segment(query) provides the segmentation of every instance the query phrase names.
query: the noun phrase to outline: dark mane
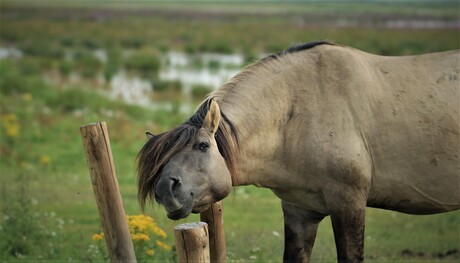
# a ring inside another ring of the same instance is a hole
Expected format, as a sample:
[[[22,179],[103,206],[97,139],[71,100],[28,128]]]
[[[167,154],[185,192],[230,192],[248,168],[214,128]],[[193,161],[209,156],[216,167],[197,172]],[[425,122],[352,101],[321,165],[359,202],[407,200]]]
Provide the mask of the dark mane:
[[[149,139],[137,155],[138,193],[138,200],[143,209],[147,200],[153,201],[155,186],[163,168],[174,155],[183,149],[193,141],[197,135],[199,130],[202,126],[210,105],[212,98],[208,98],[201,104],[196,113],[182,124],[170,131],[162,133]],[[219,150],[224,159],[232,177],[234,183],[236,179],[236,156],[238,152],[238,138],[236,129],[222,111],[221,114],[222,117],[217,131],[215,137]]]
[[[299,44],[294,45],[285,50],[272,54],[261,60],[272,59],[277,59],[285,54],[288,54],[297,52],[313,48],[319,45],[334,45],[336,44],[326,41],[314,41],[316,42],[311,42],[307,43]]]

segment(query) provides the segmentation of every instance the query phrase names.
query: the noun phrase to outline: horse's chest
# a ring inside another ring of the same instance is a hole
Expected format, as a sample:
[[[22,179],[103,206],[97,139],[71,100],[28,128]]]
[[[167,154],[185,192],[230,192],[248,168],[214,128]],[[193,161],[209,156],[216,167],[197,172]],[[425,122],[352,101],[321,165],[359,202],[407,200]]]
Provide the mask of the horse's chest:
[[[293,203],[305,209],[310,210],[321,213],[327,214],[327,210],[324,198],[322,192],[318,192],[296,189],[298,190],[272,189],[273,193],[281,199],[288,202]]]

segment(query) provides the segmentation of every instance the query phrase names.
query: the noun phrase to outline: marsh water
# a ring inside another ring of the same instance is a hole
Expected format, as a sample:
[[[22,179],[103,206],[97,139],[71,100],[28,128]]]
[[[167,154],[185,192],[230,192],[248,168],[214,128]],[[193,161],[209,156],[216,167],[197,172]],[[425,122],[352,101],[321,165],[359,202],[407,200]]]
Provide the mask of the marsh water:
[[[183,101],[180,107],[180,111],[184,113],[189,113],[194,107],[191,103],[191,92],[193,86],[200,86],[208,88],[210,91],[218,88],[232,77],[238,73],[244,65],[244,56],[240,54],[230,54],[208,53],[189,54],[183,52],[171,51],[164,54],[161,58],[161,65],[158,75],[158,81],[173,81],[180,82]],[[145,79],[138,75],[126,72],[125,70],[121,69],[108,80],[105,80],[102,74],[97,75],[93,83],[101,87],[100,92],[109,98],[119,100],[129,104],[133,104],[156,109],[172,110],[173,106],[171,102],[155,101],[153,96],[156,91],[155,86],[155,81]],[[20,59],[23,54],[20,50],[10,47],[0,47],[0,59],[11,58]],[[92,52],[94,56],[103,63],[108,63],[108,58],[105,50],[98,49]],[[77,72],[72,72],[68,78],[71,83],[76,83],[81,82],[82,78]],[[71,55],[67,54],[64,59],[71,60]]]

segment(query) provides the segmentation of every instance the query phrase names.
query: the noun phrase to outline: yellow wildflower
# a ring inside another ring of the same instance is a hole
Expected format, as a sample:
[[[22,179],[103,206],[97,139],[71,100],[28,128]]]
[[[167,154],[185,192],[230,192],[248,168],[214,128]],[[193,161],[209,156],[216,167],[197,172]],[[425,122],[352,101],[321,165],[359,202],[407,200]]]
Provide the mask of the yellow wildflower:
[[[18,119],[16,115],[14,114],[5,114],[7,115],[2,115],[1,121],[5,129],[5,132],[7,136],[13,139],[15,139],[19,137],[20,128],[20,124],[18,123]]]
[[[26,93],[22,95],[22,99],[27,102],[30,102],[32,99],[32,94],[28,93]]]
[[[104,240],[104,234],[102,233],[98,234],[94,234],[92,237],[92,240],[97,242],[98,241],[102,240],[103,238]]]
[[[165,250],[170,251],[172,250],[172,247],[171,246],[164,243],[158,240],[156,240],[155,244],[156,242],[157,246]]]
[[[162,238],[166,238],[167,234],[166,233],[163,229],[159,228],[156,224],[152,226],[151,227],[151,231],[157,236]]]
[[[159,237],[164,238],[167,236],[165,231],[159,227],[157,225],[152,217],[144,215],[126,215],[126,218],[128,225],[132,241],[134,246],[141,249],[148,255],[152,256],[156,254],[156,249],[160,249],[168,251],[172,250],[171,246],[158,240]],[[103,233],[92,235],[92,239],[95,241],[101,241],[104,237]]]
[[[144,233],[146,234],[149,227],[153,222],[154,225],[153,219],[150,217],[143,215],[135,215],[133,216],[127,216],[128,220],[129,229],[130,229],[131,234],[139,232]]]
[[[18,125],[8,125],[10,126],[6,126],[6,135],[11,138],[18,138],[19,136],[19,132],[20,126]]]
[[[40,164],[44,165],[48,165],[50,162],[51,161],[49,156],[45,155],[42,155],[40,158],[39,163],[40,161]]]
[[[2,116],[2,121],[5,123],[17,122],[17,116],[14,114],[6,114]]]
[[[144,234],[133,234],[132,236],[131,234],[131,239],[134,241],[146,241],[150,240],[150,237],[148,235]]]
[[[152,217],[144,215],[134,215],[132,216],[127,216],[128,223],[130,232],[132,235],[138,233],[149,234],[150,232],[154,234],[159,237],[166,238],[167,235],[166,235],[165,231],[158,227]]]
[[[28,167],[28,163],[24,161],[21,161],[19,165],[21,169],[26,169]]]

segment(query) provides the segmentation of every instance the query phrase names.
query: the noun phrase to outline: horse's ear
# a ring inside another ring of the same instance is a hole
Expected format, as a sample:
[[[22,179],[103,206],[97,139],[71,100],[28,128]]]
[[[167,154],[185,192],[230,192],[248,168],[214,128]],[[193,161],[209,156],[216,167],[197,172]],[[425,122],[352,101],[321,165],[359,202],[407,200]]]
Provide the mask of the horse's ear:
[[[218,128],[221,116],[220,112],[220,108],[215,100],[211,100],[207,114],[204,120],[202,128],[210,134],[215,134]]]
[[[148,139],[154,138],[156,136],[148,131],[145,132],[145,133]]]

